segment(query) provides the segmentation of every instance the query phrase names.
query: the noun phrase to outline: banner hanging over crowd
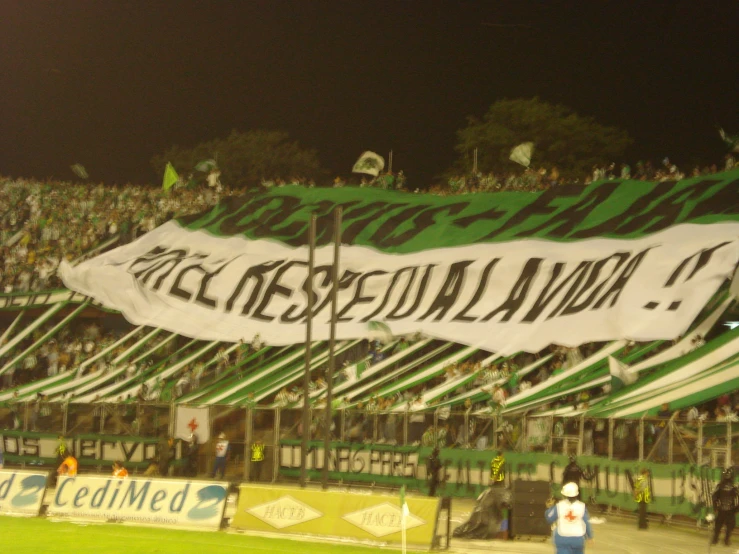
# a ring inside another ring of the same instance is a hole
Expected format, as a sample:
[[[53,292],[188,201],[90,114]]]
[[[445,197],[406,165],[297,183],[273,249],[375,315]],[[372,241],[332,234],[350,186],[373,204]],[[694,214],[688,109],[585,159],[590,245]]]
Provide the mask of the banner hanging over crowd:
[[[344,210],[337,334],[339,339],[366,337],[369,322],[384,322],[395,335],[414,332],[504,353],[539,350],[551,343],[569,345],[623,338],[644,341],[681,336],[721,283],[731,275],[739,259],[739,171],[676,182],[598,182],[587,187],[561,186],[539,193],[505,193],[444,197],[355,188],[328,189],[276,188],[261,194],[226,199],[211,211],[168,222],[132,243],[72,267],[64,264],[60,271],[66,286],[121,312],[133,323],[151,325],[205,340],[248,341],[258,333],[267,344],[278,345],[303,342],[309,290],[314,296],[314,340],[325,340],[329,333],[333,210],[340,205]],[[314,283],[307,281],[307,230],[311,213],[319,215]]]

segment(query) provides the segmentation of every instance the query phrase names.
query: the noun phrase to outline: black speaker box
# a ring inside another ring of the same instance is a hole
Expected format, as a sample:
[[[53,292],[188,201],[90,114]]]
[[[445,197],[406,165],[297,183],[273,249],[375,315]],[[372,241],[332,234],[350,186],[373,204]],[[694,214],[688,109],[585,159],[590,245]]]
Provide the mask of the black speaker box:
[[[517,493],[538,493],[547,495],[548,498],[550,494],[550,483],[547,481],[536,481],[516,480],[512,482],[511,489],[515,497]]]
[[[551,526],[546,522],[543,510],[534,516],[517,516],[514,511],[511,520],[510,531],[513,535],[548,536],[551,534]]]
[[[527,505],[532,505],[544,509],[546,501],[551,495],[548,491],[547,493],[537,492],[533,493],[527,492],[517,492],[512,497],[512,501],[514,504]]]

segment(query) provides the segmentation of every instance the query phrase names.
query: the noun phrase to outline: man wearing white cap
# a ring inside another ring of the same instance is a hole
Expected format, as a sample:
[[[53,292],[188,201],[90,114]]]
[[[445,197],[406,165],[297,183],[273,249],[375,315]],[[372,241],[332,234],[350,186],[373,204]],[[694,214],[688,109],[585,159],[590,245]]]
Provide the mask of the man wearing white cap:
[[[577,499],[579,488],[575,483],[571,482],[564,485],[561,490],[564,499],[547,508],[545,515],[547,522],[556,525],[553,531],[553,538],[557,554],[576,554],[583,553],[586,538],[592,541],[593,534],[586,505]]]
[[[229,442],[226,438],[226,436],[223,432],[218,435],[218,440],[215,446],[215,457],[212,474],[213,479],[219,472],[222,479],[225,475],[226,463],[230,448],[229,446]]]

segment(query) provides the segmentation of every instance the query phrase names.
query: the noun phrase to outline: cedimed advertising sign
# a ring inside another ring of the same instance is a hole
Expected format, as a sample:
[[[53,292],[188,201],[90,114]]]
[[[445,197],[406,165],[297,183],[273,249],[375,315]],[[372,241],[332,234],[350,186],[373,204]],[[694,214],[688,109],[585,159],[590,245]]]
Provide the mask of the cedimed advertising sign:
[[[38,516],[46,488],[47,474],[41,472],[0,470],[0,514],[22,515],[29,516]]]
[[[115,478],[78,476],[74,477],[60,477],[54,495],[49,504],[48,515],[67,517],[71,519],[125,522],[146,525],[178,526],[216,530],[220,527],[225,507],[229,483],[159,479]]]

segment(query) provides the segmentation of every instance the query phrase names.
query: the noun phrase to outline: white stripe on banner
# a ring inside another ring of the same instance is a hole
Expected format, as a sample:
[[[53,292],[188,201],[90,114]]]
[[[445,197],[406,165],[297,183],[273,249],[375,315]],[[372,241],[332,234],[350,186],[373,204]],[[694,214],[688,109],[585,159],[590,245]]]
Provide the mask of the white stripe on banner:
[[[422,332],[429,336],[486,349],[504,355],[524,351],[538,351],[552,343],[568,346],[625,338],[640,341],[674,338],[683,334],[723,281],[732,274],[737,262],[739,223],[719,223],[707,225],[682,224],[640,239],[592,239],[567,243],[533,240],[480,244],[395,255],[359,246],[343,246],[341,257],[342,285],[339,296],[337,340],[366,337],[368,321],[384,321],[395,335]],[[236,342],[258,334],[267,344],[280,345],[303,342],[306,302],[307,248],[293,248],[268,240],[248,240],[242,237],[217,238],[205,232],[187,230],[170,221],[136,241],[73,267],[65,264],[59,269],[66,285],[120,311],[134,324],[155,326],[200,339]],[[329,245],[316,251],[317,275],[312,287],[317,296],[317,313],[313,325],[314,340],[326,340],[330,334],[329,275],[333,247]]]

